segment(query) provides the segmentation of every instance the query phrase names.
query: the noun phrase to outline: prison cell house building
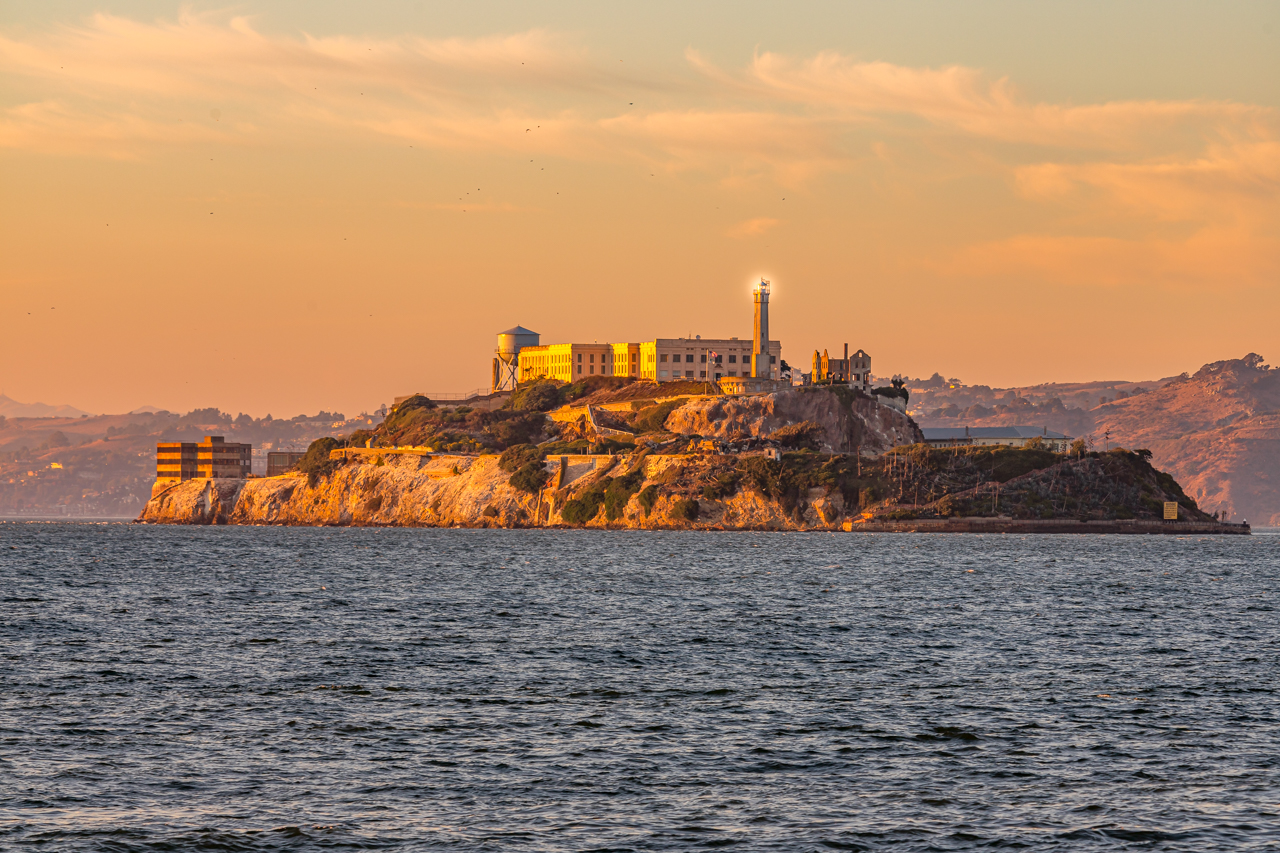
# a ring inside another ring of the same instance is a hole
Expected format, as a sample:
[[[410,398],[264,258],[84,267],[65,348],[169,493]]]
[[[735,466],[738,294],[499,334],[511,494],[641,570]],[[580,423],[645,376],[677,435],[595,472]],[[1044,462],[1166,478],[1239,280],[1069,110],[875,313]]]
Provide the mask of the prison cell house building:
[[[200,442],[165,442],[157,444],[157,480],[178,482],[184,480],[205,478],[228,479],[243,479],[251,473],[252,444],[243,443],[227,443],[222,436],[207,436]]]
[[[572,382],[593,375],[620,376],[660,381],[695,380],[716,381],[727,376],[750,376],[752,341],[736,338],[712,339],[694,338],[659,339],[637,343],[554,344],[520,349],[518,377],[521,382],[545,379]],[[769,344],[772,378],[780,379],[781,343],[773,340]]]
[[[524,347],[519,352],[518,378],[522,382],[545,378],[568,382],[595,375],[640,377],[640,345],[628,343],[580,344],[565,343]]]

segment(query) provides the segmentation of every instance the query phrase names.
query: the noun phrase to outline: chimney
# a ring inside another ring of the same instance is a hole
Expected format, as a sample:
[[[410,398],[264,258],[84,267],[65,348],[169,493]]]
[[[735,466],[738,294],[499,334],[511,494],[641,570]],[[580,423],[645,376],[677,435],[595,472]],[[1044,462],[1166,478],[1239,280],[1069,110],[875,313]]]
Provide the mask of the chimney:
[[[770,364],[769,345],[768,310],[770,282],[762,279],[754,291],[754,335],[752,355],[751,375],[755,378],[771,378],[772,373]]]

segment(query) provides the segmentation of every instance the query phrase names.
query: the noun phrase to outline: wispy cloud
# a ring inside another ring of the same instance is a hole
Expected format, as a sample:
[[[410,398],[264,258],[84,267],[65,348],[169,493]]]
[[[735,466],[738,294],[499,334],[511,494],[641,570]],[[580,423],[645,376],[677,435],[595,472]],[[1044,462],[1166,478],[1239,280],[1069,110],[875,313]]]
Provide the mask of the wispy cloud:
[[[1018,233],[957,248],[925,247],[919,254],[938,276],[1030,275],[1057,280],[1134,281],[1147,276],[1264,281],[1278,269],[1275,224],[1280,218],[1280,120],[1274,110],[1254,105],[1196,100],[1065,104],[1032,102],[1010,80],[965,67],[908,67],[825,52],[804,58],[761,52],[741,69],[722,69],[689,50],[686,68],[662,77],[623,71],[565,35],[539,30],[466,39],[320,37],[263,34],[250,18],[188,12],[173,21],[143,22],[106,14],[33,35],[0,34],[0,69],[12,93],[0,119],[0,147],[57,155],[142,158],[158,148],[198,144],[304,146],[351,138],[514,157],[552,156],[641,165],[670,174],[697,171],[733,187],[768,181],[784,187],[815,186],[826,176],[877,168],[909,196],[928,198],[936,165],[1001,186],[1007,211],[1033,207],[1042,213],[1040,233]],[[740,239],[758,236],[779,223],[764,217],[741,222],[726,232]],[[654,95],[638,106],[637,90]]]
[[[727,230],[727,235],[734,238],[743,239],[761,235],[780,224],[780,220],[766,217],[756,217],[736,224]]]

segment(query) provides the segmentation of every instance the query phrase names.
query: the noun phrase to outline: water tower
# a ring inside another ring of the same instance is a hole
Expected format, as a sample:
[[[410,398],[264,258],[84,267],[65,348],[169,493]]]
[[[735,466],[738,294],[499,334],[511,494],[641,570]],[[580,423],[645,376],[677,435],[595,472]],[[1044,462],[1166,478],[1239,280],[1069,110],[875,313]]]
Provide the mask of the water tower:
[[[539,334],[518,325],[498,334],[498,344],[493,361],[492,391],[510,390],[514,388],[518,380],[518,356],[521,349],[525,347],[538,346],[540,342]]]

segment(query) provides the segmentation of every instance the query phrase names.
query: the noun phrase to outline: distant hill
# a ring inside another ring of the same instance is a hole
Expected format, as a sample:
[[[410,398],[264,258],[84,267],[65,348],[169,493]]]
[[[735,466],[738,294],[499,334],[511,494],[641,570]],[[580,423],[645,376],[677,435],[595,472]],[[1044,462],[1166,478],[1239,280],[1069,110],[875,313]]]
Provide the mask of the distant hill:
[[[1104,382],[1005,389],[963,385],[955,381],[912,381],[912,414],[921,427],[1037,425],[1089,440],[1097,450],[1120,446],[1131,449],[1151,449],[1155,466],[1172,474],[1204,510],[1237,520],[1246,518],[1256,525],[1280,525],[1280,370],[1266,366],[1261,356],[1252,354],[1206,365],[1194,374],[1147,382]]]
[[[50,405],[42,403],[21,403],[10,398],[6,395],[0,393],[0,416],[11,418],[27,417],[32,418],[59,417],[77,417],[92,414],[69,405]]]
[[[1110,442],[1130,448],[1146,447],[1154,452],[1153,462],[1173,475],[1207,512],[1219,510],[1238,520],[1242,517],[1262,526],[1280,524],[1280,368],[1270,368],[1259,355],[1249,354],[1245,358],[1208,363],[1193,375],[1179,377],[1151,393],[1107,403],[1096,410],[1092,437],[1096,445],[1110,434]]]

